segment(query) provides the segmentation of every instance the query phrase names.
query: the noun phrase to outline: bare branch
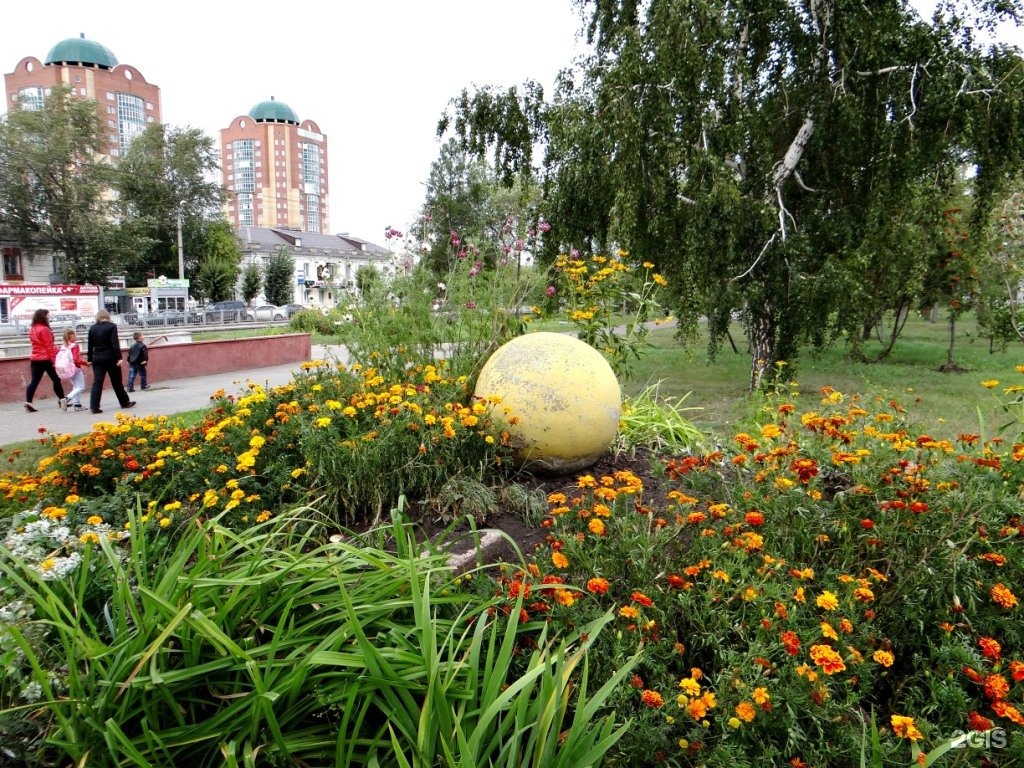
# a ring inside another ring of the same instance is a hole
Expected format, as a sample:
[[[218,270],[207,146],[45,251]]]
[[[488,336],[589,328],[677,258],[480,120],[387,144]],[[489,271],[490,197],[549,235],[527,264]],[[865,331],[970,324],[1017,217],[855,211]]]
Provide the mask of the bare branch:
[[[766,242],[755,260],[745,272],[730,279],[730,283],[736,282],[750,275],[779,234],[774,232],[767,242]]]
[[[794,168],[793,175],[797,183],[800,187],[806,191],[813,193],[819,192],[819,190],[809,187],[803,180],[799,172]]]

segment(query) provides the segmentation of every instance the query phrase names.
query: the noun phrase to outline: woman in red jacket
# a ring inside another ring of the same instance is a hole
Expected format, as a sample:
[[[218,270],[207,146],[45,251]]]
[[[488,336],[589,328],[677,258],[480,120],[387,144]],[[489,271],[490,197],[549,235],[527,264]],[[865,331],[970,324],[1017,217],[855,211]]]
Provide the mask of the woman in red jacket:
[[[45,309],[37,309],[33,316],[29,337],[31,347],[30,358],[30,380],[27,386],[25,407],[28,412],[37,412],[31,401],[44,374],[48,375],[52,382],[55,395],[58,399],[58,405],[63,410],[67,411],[67,402],[61,381],[54,366],[57,351],[52,331],[49,324],[49,311]]]

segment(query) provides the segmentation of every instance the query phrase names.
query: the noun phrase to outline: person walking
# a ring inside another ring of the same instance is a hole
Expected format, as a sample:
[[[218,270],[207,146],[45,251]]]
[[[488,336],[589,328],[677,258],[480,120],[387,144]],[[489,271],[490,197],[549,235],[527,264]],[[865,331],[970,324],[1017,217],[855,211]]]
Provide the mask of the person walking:
[[[127,358],[129,366],[129,371],[127,383],[127,392],[134,392],[134,385],[137,374],[141,379],[141,389],[145,390],[149,388],[147,372],[148,358],[148,347],[145,342],[142,332],[136,331],[133,335],[134,343],[128,351]]]
[[[36,412],[37,408],[33,405],[34,394],[45,373],[51,380],[54,392],[58,399],[58,406],[63,410],[67,411],[67,400],[64,394],[63,386],[54,366],[57,352],[53,334],[49,324],[49,309],[37,309],[34,313],[29,333],[30,349],[30,380],[26,389],[25,409],[29,412]]]
[[[112,322],[108,311],[100,310],[96,316],[96,322],[89,328],[87,344],[87,360],[92,366],[94,378],[90,394],[90,409],[93,414],[103,413],[100,408],[104,379],[109,376],[112,387],[122,409],[133,408],[137,402],[129,400],[122,381],[122,355],[117,325]]]
[[[63,335],[64,345],[58,353],[57,364],[70,365],[66,371],[58,365],[58,375],[71,381],[72,389],[66,396],[69,407],[78,412],[85,410],[81,402],[80,394],[85,390],[85,375],[84,370],[86,362],[81,356],[76,331],[71,328],[66,328]],[[67,360],[62,360],[62,356]]]

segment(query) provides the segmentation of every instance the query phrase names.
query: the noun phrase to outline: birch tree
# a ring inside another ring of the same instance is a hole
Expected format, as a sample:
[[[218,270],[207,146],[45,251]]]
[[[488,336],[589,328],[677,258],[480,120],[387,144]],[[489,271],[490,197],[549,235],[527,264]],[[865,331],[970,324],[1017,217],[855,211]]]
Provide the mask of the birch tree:
[[[707,317],[713,352],[738,314],[745,326],[751,351],[750,388],[760,387],[782,361],[793,362],[802,346],[862,332],[885,307],[907,306],[925,278],[934,216],[963,165],[975,167],[974,192],[983,206],[1022,158],[1024,70],[1019,52],[980,44],[978,30],[997,20],[1021,15],[1016,4],[982,1],[953,4],[931,20],[922,19],[904,0],[579,0],[594,56],[562,76],[551,103],[542,107],[547,215],[564,246],[598,247],[621,245],[671,278],[677,312],[688,330]],[[472,148],[496,128],[474,120],[473,101],[464,97],[452,106],[466,120],[449,120]]]

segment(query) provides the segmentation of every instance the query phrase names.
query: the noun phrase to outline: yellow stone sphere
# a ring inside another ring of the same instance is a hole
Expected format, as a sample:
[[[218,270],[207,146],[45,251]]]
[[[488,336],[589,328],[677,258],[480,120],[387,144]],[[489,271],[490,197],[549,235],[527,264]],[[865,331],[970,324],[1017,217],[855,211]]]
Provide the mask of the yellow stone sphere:
[[[510,416],[518,417],[518,422],[509,427],[516,449],[515,459],[528,468],[552,472],[571,472],[590,466],[610,447],[618,431],[622,400],[619,384],[611,367],[599,352],[580,340],[564,334],[540,332],[517,337],[496,350],[482,368],[474,393],[479,398],[501,397],[501,404],[495,411],[507,408]]]

